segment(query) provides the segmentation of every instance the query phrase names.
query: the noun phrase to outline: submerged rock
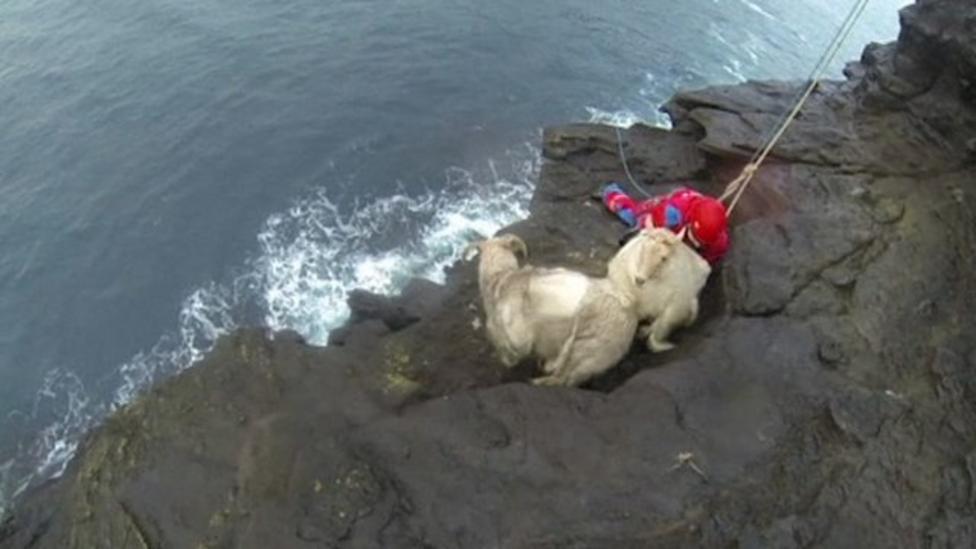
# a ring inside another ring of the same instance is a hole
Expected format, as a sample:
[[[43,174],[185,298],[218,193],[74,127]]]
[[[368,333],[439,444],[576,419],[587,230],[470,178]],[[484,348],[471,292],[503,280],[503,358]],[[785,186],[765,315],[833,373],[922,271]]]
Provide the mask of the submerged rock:
[[[894,45],[869,47],[846,81],[824,85],[758,175],[736,213],[732,252],[705,290],[701,320],[678,336],[678,350],[653,356],[637,345],[620,366],[580,390],[539,388],[524,383],[534,365],[505,370],[484,337],[474,265],[452,266],[444,287],[418,282],[399,298],[357,293],[350,299],[354,316],[329,348],[307,346],[296,334],[243,330],[224,338],[200,365],[156,387],[93,431],[64,476],[33,490],[0,527],[0,547],[630,547],[681,546],[802,547],[976,546],[976,336],[970,312],[976,309],[976,167],[968,147],[976,118],[970,79],[976,79],[973,3],[931,0],[904,9],[902,37]],[[544,163],[528,219],[508,228],[526,239],[533,264],[570,266],[599,276],[624,230],[591,196],[608,180],[624,181],[621,149],[636,180],[651,194],[688,179],[713,194],[735,174],[792,99],[797,84],[751,83],[680,93],[668,104],[675,130],[574,124],[545,131]]]

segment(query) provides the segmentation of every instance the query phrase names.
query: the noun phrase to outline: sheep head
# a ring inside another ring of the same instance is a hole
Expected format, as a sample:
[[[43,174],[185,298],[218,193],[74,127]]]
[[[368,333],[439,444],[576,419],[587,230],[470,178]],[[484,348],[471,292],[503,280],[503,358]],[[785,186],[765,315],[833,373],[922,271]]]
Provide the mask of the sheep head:
[[[489,246],[498,246],[515,254],[526,258],[528,254],[527,247],[524,241],[519,237],[513,234],[504,234],[499,236],[471,243],[465,249],[463,253],[463,257],[465,261],[470,261]]]
[[[642,231],[622,248],[611,262],[608,269],[608,275],[623,283],[622,276],[628,285],[639,287],[655,276],[655,274],[674,252],[675,246],[681,243],[681,237],[666,229],[660,228],[649,228]]]

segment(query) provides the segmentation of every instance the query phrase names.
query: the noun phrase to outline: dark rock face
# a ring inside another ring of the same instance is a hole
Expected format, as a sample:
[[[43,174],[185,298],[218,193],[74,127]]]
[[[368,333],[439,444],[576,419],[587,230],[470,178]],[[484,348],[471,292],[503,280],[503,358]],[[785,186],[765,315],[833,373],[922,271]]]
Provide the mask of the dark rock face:
[[[445,288],[418,281],[402,296],[351,295],[352,320],[327,349],[307,346],[294,334],[244,330],[224,339],[201,365],[163,384],[116,414],[91,436],[64,478],[36,489],[0,527],[0,547],[32,547],[970,547],[976,545],[976,273],[976,169],[967,148],[976,114],[966,79],[976,79],[973,1],[922,1],[902,12],[904,28],[897,45],[869,46],[848,82],[824,85],[761,171],[736,213],[732,252],[705,290],[702,316],[671,353],[651,355],[637,345],[620,366],[582,390],[536,388],[523,383],[533,365],[503,370],[484,337],[473,264],[455,265]],[[653,194],[691,178],[703,191],[716,192],[735,174],[794,95],[796,84],[758,83],[678,94],[667,107],[676,122],[672,132],[640,126],[620,131],[585,123],[546,130],[544,164],[528,219],[509,228],[526,239],[533,264],[562,265],[601,275],[623,230],[592,196],[604,183],[625,178],[618,155],[621,147],[635,177]]]

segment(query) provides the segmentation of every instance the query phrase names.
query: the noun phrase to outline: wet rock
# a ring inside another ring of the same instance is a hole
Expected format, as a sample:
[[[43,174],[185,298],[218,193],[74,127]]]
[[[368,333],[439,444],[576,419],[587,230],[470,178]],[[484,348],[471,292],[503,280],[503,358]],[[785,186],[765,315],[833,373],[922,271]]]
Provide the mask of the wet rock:
[[[367,320],[379,320],[392,331],[398,331],[418,321],[425,314],[435,309],[444,298],[445,289],[438,284],[421,279],[412,279],[405,287],[401,294],[394,297],[376,294],[362,290],[353,290],[347,299],[350,310],[350,325]]]
[[[637,197],[646,192],[657,194],[664,192],[650,186],[655,184],[697,179],[705,175],[705,157],[696,145],[698,137],[669,131],[637,123],[627,130],[593,124],[573,124],[546,129],[543,136],[543,156],[554,161],[544,165],[533,204],[559,199],[586,199],[598,192],[604,184],[613,181],[619,182]],[[634,190],[624,168],[624,161],[641,189]]]
[[[348,301],[350,316],[346,324],[330,332],[328,341],[329,345],[342,346],[358,331],[375,336],[401,330],[415,323],[425,316],[433,313],[445,298],[447,291],[443,286],[427,280],[414,278],[409,281],[399,296],[387,296],[361,290],[354,290],[349,294]]]
[[[411,313],[401,306],[394,303],[393,298],[360,290],[354,290],[350,293],[348,301],[350,309],[351,322],[355,323],[367,320],[381,320],[391,331],[397,331],[419,320],[419,316]]]

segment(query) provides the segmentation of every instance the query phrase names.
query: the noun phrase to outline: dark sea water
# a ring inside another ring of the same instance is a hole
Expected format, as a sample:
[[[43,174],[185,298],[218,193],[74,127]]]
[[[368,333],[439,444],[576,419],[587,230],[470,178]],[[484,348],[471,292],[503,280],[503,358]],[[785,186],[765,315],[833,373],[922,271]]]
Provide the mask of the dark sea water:
[[[28,484],[60,473],[82,433],[152,380],[192,365],[218,335],[244,323],[296,329],[317,343],[345,316],[344,293],[355,286],[392,292],[410,274],[437,277],[465,240],[523,217],[539,162],[537,146],[542,126],[579,120],[665,122],[655,108],[677,89],[756,78],[805,78],[853,0],[254,0],[4,0],[0,5],[0,386],[0,509]],[[869,41],[896,37],[898,8],[907,0],[874,0],[832,70],[832,76]]]

